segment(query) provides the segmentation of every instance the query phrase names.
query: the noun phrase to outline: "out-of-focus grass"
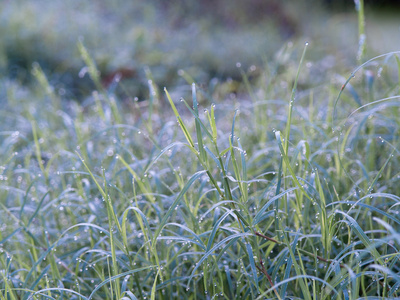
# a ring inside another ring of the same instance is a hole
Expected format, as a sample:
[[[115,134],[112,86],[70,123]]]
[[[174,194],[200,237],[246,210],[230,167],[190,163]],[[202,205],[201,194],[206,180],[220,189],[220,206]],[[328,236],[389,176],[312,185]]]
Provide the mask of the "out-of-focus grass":
[[[213,3],[198,5],[203,6],[202,10],[194,5],[181,4],[169,5],[161,1],[132,2],[120,1],[85,2],[79,1],[50,1],[46,0],[32,1],[4,1],[0,4],[1,12],[0,32],[3,38],[0,49],[1,65],[13,76],[24,81],[28,76],[33,62],[39,62],[42,68],[49,71],[55,87],[69,84],[68,92],[76,90],[77,94],[88,86],[88,82],[77,77],[81,67],[79,55],[75,46],[79,38],[83,39],[86,45],[92,52],[100,71],[105,76],[122,67],[132,69],[137,73],[134,79],[130,81],[131,90],[135,93],[147,86],[143,70],[146,65],[150,68],[158,82],[165,84],[176,83],[178,69],[184,69],[200,79],[209,79],[213,76],[226,76],[234,70],[237,60],[247,66],[260,63],[263,57],[276,51],[284,40],[281,36],[288,37],[293,29],[292,23],[285,26],[283,18],[291,19],[291,14],[282,16],[285,6],[278,4],[278,11],[265,12],[265,20],[261,17],[249,24],[243,22],[251,20],[251,15],[241,21],[246,12],[238,10],[239,16],[230,16],[230,11],[215,12]]]
[[[357,24],[353,11],[345,13],[328,9],[321,4],[308,1],[285,2],[252,0],[245,4],[240,1],[232,2],[224,0],[189,4],[182,0],[169,5],[160,0],[128,2],[120,1],[85,2],[79,1],[53,1],[43,0],[33,1],[18,0],[0,2],[0,32],[2,39],[0,46],[0,67],[10,75],[24,81],[30,77],[30,71],[33,62],[38,62],[51,76],[52,85],[57,89],[62,89],[61,93],[68,92],[70,97],[76,98],[91,91],[90,82],[78,76],[81,66],[79,55],[75,45],[82,38],[95,59],[103,78],[122,68],[133,70],[128,85],[132,93],[142,98],[146,86],[144,67],[149,67],[158,83],[162,85],[176,85],[179,78],[177,71],[182,68],[200,82],[207,82],[212,78],[240,77],[235,66],[239,61],[245,69],[253,65],[260,66],[272,57],[288,39],[293,42],[306,39],[313,44],[313,57],[326,57],[333,54],[336,61],[330,65],[343,65],[354,64],[353,55],[357,48],[354,41],[357,37]],[[398,28],[395,17],[380,16],[367,7],[367,44],[370,54],[393,51],[400,45],[395,33],[390,40],[382,40],[390,34],[380,34]]]

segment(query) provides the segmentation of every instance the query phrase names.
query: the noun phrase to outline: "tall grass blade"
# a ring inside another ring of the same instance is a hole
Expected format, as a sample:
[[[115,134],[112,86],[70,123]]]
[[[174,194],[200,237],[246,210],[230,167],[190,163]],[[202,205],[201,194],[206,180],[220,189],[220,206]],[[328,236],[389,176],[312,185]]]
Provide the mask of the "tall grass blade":
[[[297,90],[298,79],[300,74],[300,72],[305,56],[308,45],[308,43],[305,43],[305,45],[300,61],[297,71],[290,98],[289,109],[288,117],[286,125],[285,143],[284,147],[285,151],[285,153],[288,153],[289,142],[290,134],[291,123],[292,119],[292,115],[293,107]]]
[[[164,90],[166,94],[168,100],[181,128],[189,144],[193,149],[194,147],[194,145],[193,140],[187,128],[184,124],[181,118],[179,113],[176,108],[176,107],[171,98],[166,88],[164,88]]]

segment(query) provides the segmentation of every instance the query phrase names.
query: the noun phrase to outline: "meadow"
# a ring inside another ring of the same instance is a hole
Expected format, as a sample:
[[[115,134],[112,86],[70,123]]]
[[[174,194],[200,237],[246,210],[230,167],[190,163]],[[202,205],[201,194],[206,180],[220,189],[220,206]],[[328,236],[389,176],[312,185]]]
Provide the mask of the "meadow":
[[[81,22],[90,22],[78,39],[63,40],[62,49],[74,51],[75,57],[53,48],[57,30],[45,36],[48,47],[43,50],[35,38],[43,24],[36,24],[28,29],[20,24],[35,19],[30,9],[40,10],[40,6],[23,7],[25,18],[13,14],[15,2],[3,7],[14,26],[0,27],[1,32],[16,31],[18,38],[8,35],[0,50],[0,66],[4,73],[0,85],[0,300],[36,299],[384,299],[400,297],[400,216],[400,104],[400,51],[374,55],[365,40],[365,14],[362,5],[353,13],[356,35],[351,46],[338,54],[320,54],[317,35],[308,44],[303,37],[290,39],[272,47],[270,56],[260,57],[253,63],[248,54],[232,62],[235,53],[213,52],[215,44],[202,43],[199,47],[202,57],[191,56],[192,62],[180,52],[164,56],[151,48],[158,39],[163,51],[169,52],[169,42],[178,42],[195,28],[184,29],[162,41],[163,31],[147,35],[147,22],[131,32],[113,36],[112,30],[104,34],[104,45],[93,15],[82,14]],[[119,45],[118,37],[135,42],[134,53],[118,48],[122,54],[113,58],[105,57],[113,45]],[[116,69],[125,58],[129,68],[139,71],[127,79],[116,71],[106,85],[103,74]],[[151,5],[138,4],[148,17],[157,19]],[[246,49],[255,55],[264,42]],[[122,24],[135,12],[127,11]],[[201,66],[204,58],[212,58],[209,64]],[[16,41],[32,46],[19,47]],[[136,58],[134,64],[128,58],[131,54]],[[72,1],[82,12],[79,1]],[[50,19],[40,19],[47,26]]]

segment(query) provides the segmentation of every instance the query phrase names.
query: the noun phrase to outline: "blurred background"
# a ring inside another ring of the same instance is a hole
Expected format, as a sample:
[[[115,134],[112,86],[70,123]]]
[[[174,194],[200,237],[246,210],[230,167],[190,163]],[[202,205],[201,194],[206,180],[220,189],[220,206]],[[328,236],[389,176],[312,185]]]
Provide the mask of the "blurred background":
[[[116,74],[120,75],[133,96],[144,97],[147,89],[147,77],[152,76],[159,86],[174,86],[185,83],[181,74],[190,75],[197,83],[208,82],[213,78],[221,79],[241,77],[237,65],[246,70],[254,70],[274,59],[282,47],[292,47],[294,55],[302,50],[304,42],[310,42],[308,56],[321,65],[321,71],[339,66],[351,70],[357,64],[358,35],[356,1],[346,0],[302,0],[290,1],[268,0],[210,0],[196,1],[174,0],[169,1],[159,0],[137,1],[107,0],[86,1],[74,0],[1,0],[0,5],[0,69],[3,77],[26,84],[30,83],[32,64],[38,62],[60,94],[76,100],[91,91],[90,81],[81,70],[84,66],[77,49],[77,41],[81,40],[95,60],[105,87],[109,86]],[[400,1],[396,0],[365,0],[367,47],[366,57],[400,49]]]

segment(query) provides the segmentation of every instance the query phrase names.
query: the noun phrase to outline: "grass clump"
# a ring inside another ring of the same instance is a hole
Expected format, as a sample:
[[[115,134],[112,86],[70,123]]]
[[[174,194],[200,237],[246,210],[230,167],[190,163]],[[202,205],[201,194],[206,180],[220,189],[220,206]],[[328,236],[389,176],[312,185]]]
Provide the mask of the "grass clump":
[[[398,297],[399,277],[399,155],[399,53],[391,53],[371,59],[353,71],[347,80],[337,74],[327,74],[331,82],[315,85],[307,79],[318,70],[307,57],[305,49],[299,60],[295,47],[283,47],[276,61],[258,70],[258,77],[238,66],[243,78],[235,94],[224,94],[225,88],[221,83],[209,90],[196,84],[162,92],[148,71],[147,76],[149,91],[147,101],[119,101],[111,91],[103,88],[94,61],[81,42],[78,47],[96,89],[83,103],[66,101],[54,90],[39,66],[35,64],[32,73],[38,81],[35,88],[26,90],[15,81],[3,80],[1,137],[0,232],[0,299],[263,299],[267,298],[336,299],[356,299],[362,297]],[[288,65],[299,65],[295,69],[281,66],[279,59],[284,59]]]

